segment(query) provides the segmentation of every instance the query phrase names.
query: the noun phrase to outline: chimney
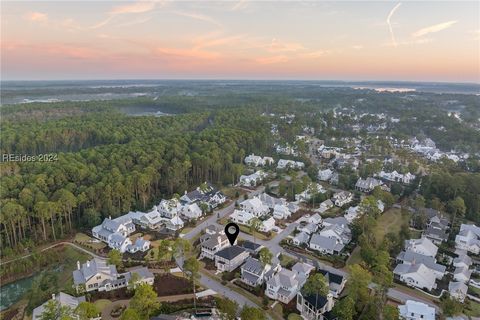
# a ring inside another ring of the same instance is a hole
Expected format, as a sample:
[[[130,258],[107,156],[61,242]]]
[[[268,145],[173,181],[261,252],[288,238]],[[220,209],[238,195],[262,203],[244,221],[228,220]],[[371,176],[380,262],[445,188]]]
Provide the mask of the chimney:
[[[88,268],[90,266],[90,262],[91,261],[87,260],[86,265]]]
[[[55,300],[55,296],[56,297],[54,292],[52,295],[52,300]]]
[[[111,215],[109,215],[109,219],[111,220]]]
[[[327,296],[327,300],[326,311],[328,312],[332,310],[334,305],[333,296],[331,293],[328,293]]]
[[[80,262],[77,260],[77,270],[80,270],[81,266]]]

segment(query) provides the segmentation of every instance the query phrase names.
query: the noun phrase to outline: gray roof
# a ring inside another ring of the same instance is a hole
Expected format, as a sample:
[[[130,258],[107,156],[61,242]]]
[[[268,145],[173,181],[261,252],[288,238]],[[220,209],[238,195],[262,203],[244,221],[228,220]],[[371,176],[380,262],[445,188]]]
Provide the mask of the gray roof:
[[[435,239],[447,240],[448,238],[448,237],[447,233],[443,230],[435,228],[431,226],[430,226],[424,231],[424,235]]]
[[[257,259],[250,257],[246,260],[245,264],[242,265],[242,270],[247,271],[250,273],[256,274],[257,275],[261,275],[261,274],[265,268],[261,262]]]
[[[118,230],[121,225],[122,224],[116,221],[117,220],[112,220],[108,218],[105,218],[102,224],[102,226],[103,228],[113,232],[119,231]]]
[[[247,250],[237,245],[235,245],[223,249],[216,253],[215,256],[218,256],[223,258],[227,260],[232,260]]]
[[[430,269],[443,273],[446,271],[446,267],[442,265],[436,263],[436,259],[430,256],[426,256],[409,250],[406,251],[402,251],[397,257],[397,259],[402,261],[406,263],[414,264],[418,264],[422,263],[423,264]]]
[[[93,258],[95,259],[90,260],[83,264],[79,270],[75,270],[73,273],[74,282],[76,285],[80,284],[84,284],[87,280],[99,273],[107,274],[114,276],[118,275],[115,265],[107,265],[107,261],[97,258]]]
[[[303,231],[301,232],[294,237],[294,239],[296,239],[301,243],[306,243],[309,239],[310,235]]]
[[[336,239],[330,238],[317,234],[313,234],[313,235],[310,241],[310,244],[314,244],[326,250],[333,251],[340,251],[343,249],[344,245],[340,243],[337,244],[337,243]]]
[[[138,267],[136,267],[130,270],[130,274],[137,273],[140,277],[141,279],[145,279],[154,278],[154,274],[147,269],[149,268],[140,266]]]
[[[345,217],[341,216],[340,217],[330,218],[328,218],[324,219],[324,224],[331,224],[344,225],[348,225],[348,221]]]

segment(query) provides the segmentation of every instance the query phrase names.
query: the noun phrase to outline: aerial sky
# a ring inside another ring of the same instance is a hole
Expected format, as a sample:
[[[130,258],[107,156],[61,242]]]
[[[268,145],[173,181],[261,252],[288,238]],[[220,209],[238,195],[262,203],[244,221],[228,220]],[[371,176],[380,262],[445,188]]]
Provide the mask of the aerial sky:
[[[1,20],[1,75],[3,80],[98,79],[299,79],[332,80],[404,80],[423,81],[480,82],[480,1],[443,1],[332,1],[250,1],[246,0],[214,2],[198,1],[152,1],[148,2],[124,1],[36,1],[32,2],[24,1],[2,1]]]

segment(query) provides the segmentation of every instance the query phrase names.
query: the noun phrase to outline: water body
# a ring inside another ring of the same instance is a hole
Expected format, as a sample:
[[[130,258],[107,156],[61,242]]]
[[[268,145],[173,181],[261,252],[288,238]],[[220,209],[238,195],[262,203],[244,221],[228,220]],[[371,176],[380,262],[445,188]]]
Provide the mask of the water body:
[[[40,276],[39,274],[25,278],[20,279],[0,287],[0,311],[7,309],[14,304],[20,300],[26,292],[27,292],[31,289],[33,282],[36,278]]]

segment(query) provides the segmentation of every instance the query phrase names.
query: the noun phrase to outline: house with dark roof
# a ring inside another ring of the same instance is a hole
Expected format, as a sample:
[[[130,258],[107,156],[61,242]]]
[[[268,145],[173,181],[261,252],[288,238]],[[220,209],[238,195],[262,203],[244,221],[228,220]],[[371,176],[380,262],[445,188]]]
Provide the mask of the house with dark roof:
[[[321,295],[317,295],[313,294],[309,295],[303,295],[300,290],[297,294],[297,301],[296,306],[302,317],[302,319],[311,320],[324,320],[324,314],[332,310],[334,305],[333,295],[329,292],[326,297]]]
[[[237,245],[233,245],[235,246],[230,246],[223,249],[214,254],[215,262],[215,266],[219,272],[223,272],[227,271],[228,272],[232,271],[244,263],[249,256],[249,252],[244,248]]]
[[[251,254],[254,255],[258,253],[263,247],[263,245],[258,244],[248,240],[246,240],[241,244],[241,248],[242,247]]]
[[[323,269],[320,269],[316,271],[320,273],[321,273],[326,279],[329,285],[329,290],[333,297],[338,298],[343,290],[347,281],[347,277],[340,274],[331,272]]]

